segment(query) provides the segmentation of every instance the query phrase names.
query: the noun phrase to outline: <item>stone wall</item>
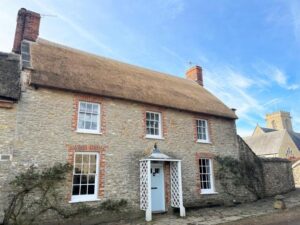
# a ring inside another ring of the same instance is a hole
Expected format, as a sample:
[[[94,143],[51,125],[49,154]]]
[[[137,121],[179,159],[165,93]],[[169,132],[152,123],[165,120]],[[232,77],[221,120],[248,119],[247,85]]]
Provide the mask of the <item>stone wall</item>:
[[[70,159],[69,148],[87,149],[89,145],[99,149],[105,148],[104,158],[106,167],[102,171],[102,179],[104,183],[101,189],[100,201],[110,199],[127,199],[132,208],[139,209],[139,160],[151,151],[155,142],[163,153],[182,159],[182,174],[184,206],[193,206],[223,202],[226,197],[217,179],[214,184],[217,194],[209,195],[200,194],[197,181],[199,166],[195,158],[207,153],[215,155],[238,157],[235,121],[223,118],[185,112],[168,108],[158,107],[127,101],[101,97],[89,96],[50,89],[40,88],[36,89],[28,87],[26,91],[22,93],[22,98],[17,105],[16,130],[14,139],[13,156],[13,166],[10,173],[6,174],[6,181],[0,184],[4,187],[0,193],[0,199],[8,198],[4,189],[9,190],[8,181],[12,179],[16,174],[34,164],[40,168],[48,167],[57,162],[65,163]],[[76,110],[74,100],[82,98],[98,98],[104,110],[104,115],[102,119],[105,124],[102,134],[93,134],[79,133],[74,130],[74,114]],[[144,116],[146,110],[163,112],[164,136],[161,140],[145,138]],[[195,118],[208,119],[211,143],[196,143],[195,138]],[[66,200],[63,204],[69,204],[71,185],[70,181],[64,185],[63,190]],[[11,134],[4,132],[2,138],[6,138]],[[90,204],[97,205],[97,201]],[[8,202],[4,199],[1,203]]]
[[[15,103],[11,108],[0,108],[0,154],[6,154],[14,156],[13,149],[16,131],[15,128],[16,128],[17,106]],[[12,170],[12,161],[0,161],[0,217],[0,221],[3,216],[4,204],[7,200],[6,195],[7,197],[9,191],[8,184],[11,178]]]
[[[260,163],[256,164],[261,166],[257,169],[256,174],[260,172],[259,179],[259,183],[263,184],[261,191],[261,196],[271,196],[288,192],[294,189],[295,187],[292,169],[292,165],[290,161],[286,159],[278,158],[261,158],[255,155],[255,154],[250,148],[243,140],[242,138],[238,137],[240,158],[241,161],[249,161],[254,162],[258,160]]]
[[[289,160],[285,159],[277,158],[261,158],[263,165],[264,178],[265,186],[265,195],[268,196],[273,196],[277,194],[280,194],[288,192],[295,189],[295,187],[292,169],[292,164]]]

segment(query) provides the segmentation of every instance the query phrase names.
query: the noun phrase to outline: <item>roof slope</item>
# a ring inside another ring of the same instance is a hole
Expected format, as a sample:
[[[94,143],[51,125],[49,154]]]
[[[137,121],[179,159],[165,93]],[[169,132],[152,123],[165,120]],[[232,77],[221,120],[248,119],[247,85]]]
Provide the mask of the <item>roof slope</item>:
[[[20,57],[17,55],[9,53],[6,53],[0,52],[0,97],[14,100],[18,100],[19,99],[21,90],[20,85]]]
[[[300,133],[297,133],[292,131],[288,131],[289,134],[295,144],[300,151]]]
[[[282,144],[283,139],[286,132],[285,130],[280,130],[276,131],[270,132],[255,136],[247,137],[243,138],[245,141],[254,152],[258,155],[274,154],[278,154],[280,148]]]
[[[33,71],[31,79],[31,83],[37,85],[79,92],[99,95],[124,99],[184,110],[214,115],[233,119],[237,118],[235,113],[209,92],[195,82],[154,71],[123,63],[110,59],[90,54],[53,43],[47,41],[39,38],[36,43],[31,43],[31,56]]]
[[[260,128],[266,133],[276,131],[278,130],[275,129],[267,128],[261,127]]]

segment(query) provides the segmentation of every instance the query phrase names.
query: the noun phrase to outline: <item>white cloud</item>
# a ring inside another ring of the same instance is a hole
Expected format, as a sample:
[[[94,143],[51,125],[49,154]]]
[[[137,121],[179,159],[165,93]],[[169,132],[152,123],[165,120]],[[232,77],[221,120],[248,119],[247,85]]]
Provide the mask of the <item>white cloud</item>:
[[[275,66],[262,61],[253,66],[257,71],[260,74],[266,78],[268,78],[269,81],[274,82],[281,87],[288,90],[295,90],[299,88],[300,86],[299,84],[290,84],[288,81],[289,76],[282,70]]]

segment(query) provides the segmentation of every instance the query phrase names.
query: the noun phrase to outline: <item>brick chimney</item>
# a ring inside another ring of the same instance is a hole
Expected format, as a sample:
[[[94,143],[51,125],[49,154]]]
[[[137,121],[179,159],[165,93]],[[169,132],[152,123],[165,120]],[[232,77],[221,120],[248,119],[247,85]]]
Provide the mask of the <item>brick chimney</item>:
[[[40,18],[41,18],[40,14],[30,11],[24,8],[21,8],[18,12],[17,20],[17,24],[15,34],[14,42],[12,51],[16,53],[20,53],[22,40],[34,41],[38,38],[39,32]]]
[[[196,82],[200,85],[203,86],[203,82],[202,69],[201,67],[196,65],[196,66],[191,67],[190,69],[186,71],[186,79],[195,81]]]

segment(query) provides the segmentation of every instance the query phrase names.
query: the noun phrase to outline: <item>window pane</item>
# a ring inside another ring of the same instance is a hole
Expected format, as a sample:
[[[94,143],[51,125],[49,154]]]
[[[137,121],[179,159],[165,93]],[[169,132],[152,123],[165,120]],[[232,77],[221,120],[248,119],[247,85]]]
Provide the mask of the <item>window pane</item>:
[[[97,130],[97,123],[96,122],[92,122],[91,125],[91,130]]]
[[[84,102],[80,102],[80,112],[85,112],[86,110],[86,103]]]
[[[96,172],[96,164],[90,164],[90,173],[95,174]]]
[[[81,184],[87,184],[87,176],[85,175],[81,175]]]
[[[80,195],[81,194],[82,195],[87,194],[87,185],[81,185]]]
[[[93,104],[93,112],[94,114],[98,114],[98,110],[99,106],[98,104]]]
[[[88,194],[94,194],[94,192],[95,186],[93,185],[89,185],[88,188]]]
[[[89,170],[89,164],[87,163],[88,164],[83,164],[82,173],[84,174],[88,174]]]
[[[90,155],[90,163],[96,163],[96,155]]]
[[[75,163],[81,163],[82,161],[82,154],[76,154],[75,157]]]
[[[94,184],[95,182],[95,175],[89,175],[89,178],[88,183],[90,184]]]
[[[92,111],[92,104],[91,103],[87,103],[87,108],[86,112],[89,113],[93,112]]]
[[[98,116],[96,115],[91,115],[91,121],[93,122],[97,122]]]
[[[74,175],[73,178],[73,184],[80,184],[80,179],[81,175]]]
[[[81,186],[75,185],[73,186],[72,195],[79,195],[79,187]]]
[[[82,164],[81,163],[79,164],[75,164],[75,165],[74,169],[76,174],[81,174],[82,172]]]
[[[83,163],[85,164],[89,163],[89,155],[85,154],[83,156]]]
[[[91,122],[90,121],[86,121],[85,125],[85,129],[90,129],[91,125]]]

